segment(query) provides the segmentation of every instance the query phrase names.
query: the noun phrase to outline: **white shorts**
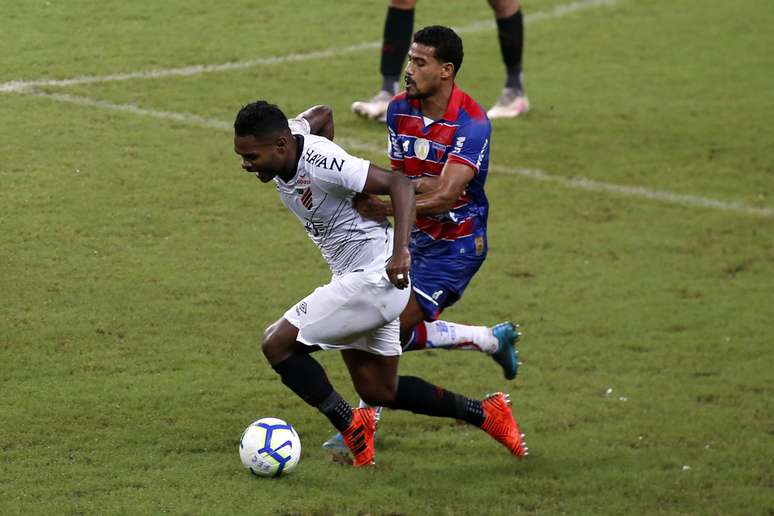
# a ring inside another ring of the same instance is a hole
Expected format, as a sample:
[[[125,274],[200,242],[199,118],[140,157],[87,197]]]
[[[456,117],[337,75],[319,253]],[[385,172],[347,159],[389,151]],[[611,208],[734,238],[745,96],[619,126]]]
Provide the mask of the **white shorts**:
[[[316,345],[326,350],[356,349],[375,354],[392,356],[401,354],[399,316],[408,302],[412,288],[398,289],[389,281],[385,270],[366,272],[354,272],[332,278],[331,282],[318,288],[283,314],[286,320],[299,329],[297,340],[307,345]]]

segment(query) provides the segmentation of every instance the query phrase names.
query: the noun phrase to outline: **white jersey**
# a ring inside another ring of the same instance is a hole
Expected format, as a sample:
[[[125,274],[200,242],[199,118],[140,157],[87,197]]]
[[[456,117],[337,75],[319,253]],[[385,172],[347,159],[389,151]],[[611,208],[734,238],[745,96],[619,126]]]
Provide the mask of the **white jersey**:
[[[273,178],[283,202],[298,218],[304,226],[308,235],[319,248],[334,276],[359,271],[382,269],[392,253],[393,231],[388,221],[378,222],[362,217],[353,207],[353,196],[364,189],[370,162],[350,155],[335,143],[321,136],[302,134],[303,144],[295,176],[287,183],[278,177]],[[290,125],[295,134],[306,132]]]

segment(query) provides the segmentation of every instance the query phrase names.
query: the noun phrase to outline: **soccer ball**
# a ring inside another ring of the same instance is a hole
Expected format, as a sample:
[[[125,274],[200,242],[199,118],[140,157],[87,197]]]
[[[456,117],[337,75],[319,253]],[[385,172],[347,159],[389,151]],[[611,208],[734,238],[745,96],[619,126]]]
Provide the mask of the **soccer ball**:
[[[266,477],[278,477],[293,470],[299,461],[301,453],[301,446],[298,434],[290,424],[280,419],[268,417],[260,419],[249,425],[244,431],[240,440],[239,452],[242,463],[255,475]]]

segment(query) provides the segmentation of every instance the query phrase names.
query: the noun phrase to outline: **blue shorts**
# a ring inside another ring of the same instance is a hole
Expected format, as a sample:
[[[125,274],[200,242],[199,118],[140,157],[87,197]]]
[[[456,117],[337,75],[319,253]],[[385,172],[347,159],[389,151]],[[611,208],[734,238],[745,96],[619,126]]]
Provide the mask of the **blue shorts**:
[[[410,249],[412,258],[411,281],[415,296],[425,316],[425,320],[432,321],[438,319],[442,311],[460,299],[466,287],[483,263],[487,253],[486,238],[484,234],[478,234],[452,242],[438,241],[429,246],[418,247],[413,240]]]

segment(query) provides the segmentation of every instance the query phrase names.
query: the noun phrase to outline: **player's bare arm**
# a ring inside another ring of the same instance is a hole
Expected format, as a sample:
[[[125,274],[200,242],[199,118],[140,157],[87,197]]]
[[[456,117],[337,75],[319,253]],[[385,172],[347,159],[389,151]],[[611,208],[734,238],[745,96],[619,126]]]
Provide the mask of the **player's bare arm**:
[[[369,195],[384,195],[389,194],[391,201],[390,207],[395,221],[393,249],[392,257],[386,268],[389,279],[395,286],[402,289],[408,286],[411,261],[408,245],[416,217],[414,188],[410,181],[404,174],[393,173],[370,164],[363,193]]]
[[[471,167],[459,162],[447,162],[443,168],[439,179],[437,182],[437,187],[416,197],[416,208],[417,214],[428,215],[443,213],[451,210],[462,195],[470,182],[474,178],[476,171]]]
[[[452,209],[454,205],[463,194],[468,184],[474,177],[476,172],[472,167],[458,162],[449,162],[444,167],[439,177],[426,177],[414,182],[415,191],[420,194],[416,196],[416,215],[428,215],[444,213]],[[355,209],[365,217],[376,219],[380,217],[393,215],[390,204],[384,202],[373,196],[356,199]],[[403,175],[400,171],[395,170],[394,175]]]
[[[424,176],[413,180],[414,189],[416,194],[421,194],[426,193],[439,187],[440,177],[438,176]],[[404,174],[405,173],[402,167],[397,168],[393,168],[392,170],[399,173]]]
[[[414,181],[414,188],[416,194],[423,194],[439,188],[440,184],[440,176],[424,176]]]
[[[323,105],[316,105],[308,109],[297,115],[297,118],[304,118],[309,124],[311,134],[322,136],[330,140],[334,140],[334,124],[332,110],[329,106]]]

